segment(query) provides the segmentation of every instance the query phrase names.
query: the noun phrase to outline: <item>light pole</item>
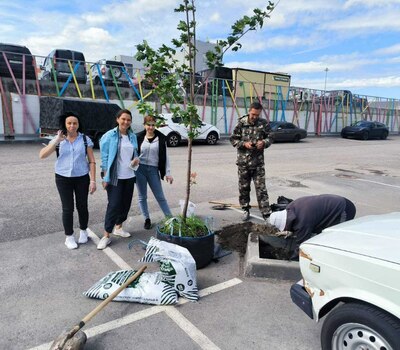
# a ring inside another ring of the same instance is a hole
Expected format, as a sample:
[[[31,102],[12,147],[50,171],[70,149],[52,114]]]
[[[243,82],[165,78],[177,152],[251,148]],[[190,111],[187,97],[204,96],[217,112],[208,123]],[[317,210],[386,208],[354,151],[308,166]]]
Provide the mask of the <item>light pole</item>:
[[[329,69],[326,67],[324,71],[325,71],[325,76],[324,91],[324,96],[326,92],[327,79],[327,76]]]

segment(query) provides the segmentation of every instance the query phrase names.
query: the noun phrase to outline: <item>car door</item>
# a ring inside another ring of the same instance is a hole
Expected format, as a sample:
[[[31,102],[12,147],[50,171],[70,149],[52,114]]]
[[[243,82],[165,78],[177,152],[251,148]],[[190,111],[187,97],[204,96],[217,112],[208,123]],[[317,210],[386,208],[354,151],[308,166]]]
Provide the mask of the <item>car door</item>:
[[[376,138],[380,136],[380,134],[379,136],[380,132],[379,129],[375,123],[371,123],[369,127],[370,127],[370,131],[369,129],[370,134],[370,138]]]
[[[182,119],[183,118],[177,117],[172,117],[171,119],[173,123],[171,125],[170,123],[168,124],[171,128],[173,130],[180,134],[181,138],[184,139],[188,139],[188,128],[183,124]]]
[[[376,123],[376,137],[382,138],[382,136],[386,134],[386,126],[384,124],[380,123]]]
[[[199,129],[198,128],[199,133],[196,137],[196,139],[198,139],[205,140],[209,132],[209,130],[213,127],[211,126],[213,125],[202,122]]]
[[[292,139],[290,126],[288,125],[291,123],[281,123],[283,124],[279,124],[276,130],[276,135],[275,139],[279,141],[287,141]]]

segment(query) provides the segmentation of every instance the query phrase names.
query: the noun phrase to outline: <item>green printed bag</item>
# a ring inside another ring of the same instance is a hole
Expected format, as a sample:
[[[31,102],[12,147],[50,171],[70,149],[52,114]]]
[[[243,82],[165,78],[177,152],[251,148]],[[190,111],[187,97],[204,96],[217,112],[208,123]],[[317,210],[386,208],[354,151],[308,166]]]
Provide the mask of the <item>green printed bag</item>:
[[[159,240],[153,237],[151,237],[147,245],[145,255],[139,262],[159,262],[163,281],[172,286],[179,295],[192,301],[196,301],[199,299],[196,276],[196,263],[189,251],[185,248],[172,243]]]
[[[140,276],[125,289],[120,292],[114,299],[116,301],[121,301],[136,302],[146,304],[165,305],[169,305],[177,303],[179,297],[173,287],[163,281],[163,276],[160,272],[148,273],[145,272]],[[90,298],[105,299],[130,278],[137,271],[133,270],[121,270],[119,271],[111,272],[96,283],[85,292],[84,295]]]

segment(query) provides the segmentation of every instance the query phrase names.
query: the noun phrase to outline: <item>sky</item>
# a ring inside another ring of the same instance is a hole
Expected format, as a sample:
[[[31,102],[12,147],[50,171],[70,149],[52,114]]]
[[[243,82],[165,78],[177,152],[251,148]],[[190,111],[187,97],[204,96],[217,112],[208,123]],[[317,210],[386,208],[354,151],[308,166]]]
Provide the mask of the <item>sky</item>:
[[[240,42],[243,48],[237,52],[228,52],[223,60],[227,66],[272,72],[281,72],[291,75],[291,86],[323,90],[349,90],[356,94],[400,99],[400,0],[280,0],[261,29],[249,32]],[[162,44],[170,45],[172,39],[178,36],[177,25],[182,15],[173,11],[181,1],[171,0],[62,0],[15,0],[0,2],[0,42],[26,45],[34,55],[45,56],[56,47],[84,52],[87,61],[94,62],[103,58],[112,58],[116,55],[135,55],[135,46],[145,40],[156,49]],[[196,4],[197,38],[204,41],[214,42],[227,36],[233,23],[244,15],[251,15],[254,8],[266,9],[267,1],[255,0],[198,0]]]

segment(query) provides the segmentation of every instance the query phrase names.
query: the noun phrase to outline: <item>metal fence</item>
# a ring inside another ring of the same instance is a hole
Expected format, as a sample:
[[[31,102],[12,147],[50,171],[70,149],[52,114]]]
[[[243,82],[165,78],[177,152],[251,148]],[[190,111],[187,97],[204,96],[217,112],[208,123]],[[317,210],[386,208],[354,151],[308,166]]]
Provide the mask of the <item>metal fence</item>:
[[[200,78],[196,76],[196,102],[200,116],[203,120],[219,127],[222,132],[230,133],[235,125],[238,117],[248,112],[249,105],[254,101],[260,101],[264,107],[263,116],[272,121],[289,121],[317,135],[336,133],[340,132],[341,128],[361,119],[378,121],[387,125],[392,133],[399,133],[400,100],[381,97],[358,95],[348,90],[323,91],[299,87],[286,87],[275,85],[253,83],[214,78]],[[9,52],[0,51],[0,90],[2,105],[1,114],[3,127],[0,134],[15,135],[14,121],[15,117],[12,106],[12,97],[15,93],[22,103],[23,133],[29,133],[38,129],[35,114],[27,100],[27,95],[40,97],[45,96],[70,97],[120,103],[120,107],[134,110],[139,101],[155,102],[156,98],[153,94],[153,84],[145,80],[145,70],[138,69],[127,70],[124,66],[108,64],[109,75],[107,80],[102,73],[103,67],[98,63],[68,60],[64,60],[64,74],[60,75],[57,68],[62,60],[51,62],[45,68],[46,57],[29,55],[13,55]],[[187,97],[187,76],[176,81],[182,86],[182,94]],[[83,83],[76,78],[79,67],[84,67],[85,77]],[[33,68],[34,78],[27,73]],[[168,111],[171,106],[165,105],[163,109]]]

